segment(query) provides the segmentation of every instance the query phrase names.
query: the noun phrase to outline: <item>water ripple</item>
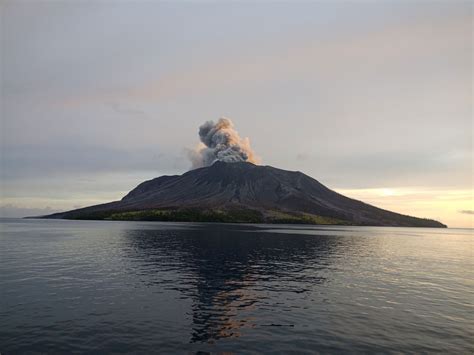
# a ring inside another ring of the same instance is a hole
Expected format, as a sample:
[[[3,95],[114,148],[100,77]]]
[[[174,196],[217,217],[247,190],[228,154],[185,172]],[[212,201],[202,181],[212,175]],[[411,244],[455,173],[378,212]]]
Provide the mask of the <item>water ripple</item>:
[[[117,352],[149,353],[214,352],[276,353],[353,352],[414,353],[472,353],[474,336],[473,239],[470,230],[440,230],[399,228],[223,225],[211,224],[3,220],[0,225],[0,353],[48,352],[58,353]]]

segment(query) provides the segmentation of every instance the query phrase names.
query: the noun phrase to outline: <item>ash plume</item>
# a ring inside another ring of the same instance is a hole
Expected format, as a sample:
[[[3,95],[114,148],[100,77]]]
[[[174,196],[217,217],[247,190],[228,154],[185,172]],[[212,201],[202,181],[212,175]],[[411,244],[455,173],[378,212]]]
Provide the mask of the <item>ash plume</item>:
[[[229,118],[222,117],[216,122],[212,121],[208,121],[199,127],[199,136],[201,142],[197,148],[189,153],[189,157],[192,163],[192,169],[208,166],[212,165],[215,161],[232,162],[248,162],[257,163],[258,159],[250,146],[250,142],[248,138],[241,138],[235,129],[233,123]]]

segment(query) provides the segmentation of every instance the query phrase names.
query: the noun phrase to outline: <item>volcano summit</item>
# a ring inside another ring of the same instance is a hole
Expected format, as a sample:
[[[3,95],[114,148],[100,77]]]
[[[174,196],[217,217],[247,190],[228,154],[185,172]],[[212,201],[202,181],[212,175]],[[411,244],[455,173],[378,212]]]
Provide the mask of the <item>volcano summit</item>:
[[[247,162],[230,162],[216,161],[212,165],[189,171],[181,175],[163,176],[141,183],[119,201],[48,215],[43,218],[84,219],[180,221],[221,222],[276,223],[296,223],[380,226],[425,227],[447,227],[438,221],[408,216],[384,210],[344,196],[326,187],[314,179],[300,172],[283,170],[268,166],[262,166]]]

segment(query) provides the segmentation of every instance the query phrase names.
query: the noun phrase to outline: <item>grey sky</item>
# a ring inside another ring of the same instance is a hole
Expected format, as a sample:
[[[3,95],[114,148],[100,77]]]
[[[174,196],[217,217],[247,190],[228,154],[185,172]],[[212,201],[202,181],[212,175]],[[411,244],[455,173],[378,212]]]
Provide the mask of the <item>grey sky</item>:
[[[266,164],[292,170],[301,170],[331,187],[340,189],[397,188],[420,186],[436,189],[472,189],[472,3],[452,1],[319,2],[292,4],[273,4],[266,2],[221,4],[126,1],[7,1],[1,3],[1,171],[3,204],[20,208],[68,208],[117,198],[142,180],[163,174],[182,173],[190,167],[185,148],[193,148],[198,142],[197,129],[205,120],[215,120],[223,115],[232,118],[241,136],[250,138],[252,146]]]

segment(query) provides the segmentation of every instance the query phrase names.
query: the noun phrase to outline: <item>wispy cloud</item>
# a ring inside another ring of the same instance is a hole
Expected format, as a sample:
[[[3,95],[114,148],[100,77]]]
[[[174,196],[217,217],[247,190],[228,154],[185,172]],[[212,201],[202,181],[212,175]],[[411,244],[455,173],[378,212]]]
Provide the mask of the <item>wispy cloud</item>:
[[[278,42],[269,42],[266,46],[230,55],[220,54],[205,61],[196,61],[192,66],[180,67],[163,75],[158,79],[119,89],[85,93],[81,95],[66,98],[57,104],[71,107],[100,102],[111,99],[128,100],[135,102],[166,102],[183,96],[194,97],[248,86],[250,81],[252,85],[283,81],[290,77],[294,80],[311,80],[328,81],[333,85],[346,82],[350,78],[371,77],[376,69],[385,68],[384,75],[406,75],[406,70],[411,70],[415,73],[422,72],[425,67],[432,64],[436,58],[440,58],[443,53],[453,51],[453,48],[464,48],[467,54],[465,33],[470,33],[470,16],[461,17],[437,17],[426,19],[421,17],[408,21],[394,22],[386,25],[378,31],[357,31],[352,34],[335,36],[316,41],[309,38],[279,38]],[[430,63],[425,62],[427,57],[432,58]],[[289,41],[284,46],[281,41]]]
[[[463,214],[474,215],[474,210],[460,210],[459,213]]]
[[[135,108],[126,106],[126,105],[120,103],[114,102],[109,102],[105,104],[111,108],[111,109],[117,113],[126,115],[139,116],[146,116],[146,113],[142,110]]]

